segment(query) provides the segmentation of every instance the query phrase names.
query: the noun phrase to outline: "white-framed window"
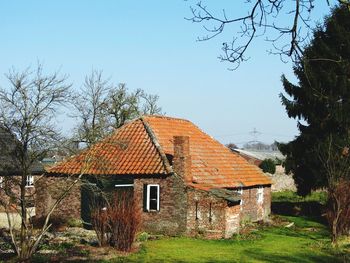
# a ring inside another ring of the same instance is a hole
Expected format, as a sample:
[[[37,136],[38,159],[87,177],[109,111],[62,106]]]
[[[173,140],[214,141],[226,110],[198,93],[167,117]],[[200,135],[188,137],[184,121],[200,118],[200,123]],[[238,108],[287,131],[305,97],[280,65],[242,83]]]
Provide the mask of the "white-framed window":
[[[0,176],[0,188],[3,188],[4,178],[3,176]]]
[[[259,186],[257,189],[257,203],[261,204],[262,202],[263,204],[263,198],[264,190],[263,186]]]
[[[146,194],[146,210],[149,211],[159,211],[160,209],[160,186],[157,184],[148,184],[146,188],[147,189]]]
[[[115,187],[118,188],[133,187],[134,187],[134,184],[116,184]]]
[[[34,185],[34,176],[30,175],[29,174],[26,178],[26,187],[33,187]]]
[[[243,202],[243,187],[240,187],[235,190],[238,194],[240,194],[241,195],[240,204],[242,210]]]

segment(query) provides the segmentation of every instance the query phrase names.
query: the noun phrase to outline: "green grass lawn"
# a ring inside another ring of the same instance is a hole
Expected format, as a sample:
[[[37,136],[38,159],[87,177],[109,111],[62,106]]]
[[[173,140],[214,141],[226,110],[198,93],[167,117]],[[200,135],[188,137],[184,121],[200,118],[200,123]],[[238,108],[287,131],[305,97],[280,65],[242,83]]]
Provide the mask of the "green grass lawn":
[[[349,248],[332,248],[327,227],[319,218],[302,216],[277,216],[280,220],[286,221],[279,226],[258,227],[248,235],[236,236],[228,240],[206,240],[182,237],[174,238],[165,238],[158,240],[144,242],[141,251],[132,255],[115,259],[115,262],[300,262],[304,263],[309,262],[350,262]],[[327,195],[323,192],[316,192],[306,197],[301,197],[293,192],[273,193],[273,202],[289,202],[293,203],[304,202],[317,202],[324,205]],[[284,227],[290,222],[294,222],[293,226],[289,228]]]
[[[158,240],[143,242],[143,247],[140,252],[127,257],[115,259],[115,262],[306,262],[344,262],[345,253],[331,248],[327,228],[323,225],[307,218],[303,217],[283,217],[283,219],[294,223],[294,226],[289,228],[283,227],[264,227],[258,230],[252,232],[246,236],[236,236],[229,240],[206,240],[187,238],[182,237],[176,238],[165,238]]]
[[[323,205],[326,203],[327,199],[327,193],[323,191],[315,191],[304,197],[297,195],[297,193],[292,191],[283,191],[281,192],[276,192],[272,193],[272,202],[317,202]]]
[[[238,235],[226,240],[209,240],[181,237],[164,237],[157,240],[150,240],[142,242],[140,250],[127,256],[118,256],[117,252],[114,259],[107,261],[97,261],[101,262],[220,262],[299,262],[303,263],[312,262],[350,262],[350,239],[344,241],[340,247],[333,248],[330,241],[330,237],[328,229],[321,217],[322,213],[319,211],[307,216],[298,216],[276,215],[272,216],[272,224],[268,226],[252,224],[249,227],[249,231],[245,231],[246,234]],[[315,193],[305,198],[298,196],[292,192],[283,192],[281,193],[274,193],[272,197],[274,203],[279,203],[282,207],[290,205],[292,208],[300,204],[311,203],[320,205],[325,203],[326,197],[324,193],[320,192]],[[92,252],[87,255],[88,262],[96,262],[96,254]],[[41,262],[47,262],[48,258],[41,255]],[[33,261],[35,262],[39,261],[39,257]],[[107,256],[110,252],[104,252]],[[319,210],[319,206],[315,207]]]

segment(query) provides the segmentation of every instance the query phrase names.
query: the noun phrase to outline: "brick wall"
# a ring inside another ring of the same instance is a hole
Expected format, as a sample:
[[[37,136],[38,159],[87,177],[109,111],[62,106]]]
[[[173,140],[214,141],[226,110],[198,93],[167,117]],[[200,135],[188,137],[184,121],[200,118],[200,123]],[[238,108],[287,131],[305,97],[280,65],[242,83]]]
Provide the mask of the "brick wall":
[[[232,236],[232,234],[237,232],[239,228],[239,217],[240,209],[238,205],[229,206],[227,201],[216,197],[207,192],[194,189],[189,189],[188,194],[188,202],[187,225],[187,234],[192,236],[200,234],[207,238],[227,238]]]
[[[271,195],[271,186],[266,186],[265,188],[264,186],[264,191],[263,208],[263,218],[266,219],[270,216],[271,212],[271,200],[272,202]]]
[[[224,236],[225,238],[229,238],[234,234],[239,232],[240,224],[240,206],[237,204],[230,206],[229,204],[225,209],[225,232]]]
[[[205,237],[210,238],[228,238],[238,231],[241,220],[250,220],[254,221],[266,219],[270,213],[271,197],[271,187],[264,187],[263,194],[263,202],[258,205],[257,198],[257,187],[245,188],[242,195],[243,201],[243,205],[229,205],[227,201],[216,197],[205,191],[201,191],[191,188],[185,187],[183,179],[175,174],[171,176],[134,178],[134,196],[137,200],[138,208],[141,212],[141,231],[171,235],[176,235],[183,234],[194,235],[201,234]],[[36,182],[36,212],[38,217],[46,215],[48,211],[60,193],[66,188],[68,183],[66,177],[46,177]],[[56,209],[53,215],[65,218],[80,218],[81,214],[80,185],[74,186],[74,188]],[[158,184],[160,187],[160,211],[144,211],[143,203],[144,195],[144,184]]]
[[[189,137],[187,136],[174,136],[174,154],[173,163],[172,163],[174,171],[177,175],[181,176],[186,183],[191,183],[193,179],[192,178],[192,172],[191,168],[192,164],[192,161],[190,153],[190,146]]]
[[[38,218],[46,216],[49,211],[57,199],[67,188],[72,182],[72,180],[66,177],[61,177],[50,176],[42,178],[35,183],[36,191],[36,196],[35,200],[36,206],[36,214]],[[56,208],[51,217],[59,217],[65,219],[75,218],[80,219],[81,217],[81,197],[80,184],[76,184],[71,190],[68,194],[61,202]]]
[[[10,200],[10,196],[15,198],[11,198],[11,202],[15,202],[18,206],[19,204],[20,192],[20,187],[19,185],[21,181],[21,176],[7,176],[2,180],[4,180],[2,184],[2,188],[0,188],[0,200],[1,198],[0,207],[0,212],[4,212],[5,210],[4,206],[1,204],[7,204]],[[26,195],[27,207],[31,207],[34,205],[35,193],[35,187],[33,186],[28,186],[30,187],[26,187]],[[38,177],[34,175],[34,182],[36,181]],[[7,193],[5,193],[5,192],[6,189],[11,191]]]
[[[263,202],[259,204],[257,201],[258,187],[243,188],[243,192],[242,197],[243,203],[241,206],[241,218],[242,220],[246,220],[255,221],[264,220],[269,216],[271,209],[271,187],[269,186],[264,186],[263,189]]]
[[[185,232],[186,226],[187,202],[183,180],[176,175],[161,177],[138,178],[134,180],[134,196],[136,199],[138,204],[138,208],[141,212],[141,218],[142,222],[141,227],[143,231],[154,233],[158,233],[170,235],[177,235]],[[148,212],[143,210],[143,188],[144,184],[159,184],[160,188],[160,211],[152,211]]]

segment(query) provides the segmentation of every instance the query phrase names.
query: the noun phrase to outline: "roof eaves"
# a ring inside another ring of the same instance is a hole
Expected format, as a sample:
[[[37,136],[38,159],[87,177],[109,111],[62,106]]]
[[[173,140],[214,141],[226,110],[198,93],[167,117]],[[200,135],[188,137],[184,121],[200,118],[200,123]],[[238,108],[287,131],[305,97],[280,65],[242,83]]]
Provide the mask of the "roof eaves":
[[[226,189],[222,189],[214,188],[215,189],[210,189],[209,192],[217,197],[222,198],[228,201],[233,202],[238,202],[242,199],[242,195],[234,191]]]
[[[175,173],[174,172],[163,150],[157,138],[152,129],[146,120],[142,117],[140,117],[141,120],[152,142],[155,146],[163,162],[163,164],[167,173],[171,174]]]

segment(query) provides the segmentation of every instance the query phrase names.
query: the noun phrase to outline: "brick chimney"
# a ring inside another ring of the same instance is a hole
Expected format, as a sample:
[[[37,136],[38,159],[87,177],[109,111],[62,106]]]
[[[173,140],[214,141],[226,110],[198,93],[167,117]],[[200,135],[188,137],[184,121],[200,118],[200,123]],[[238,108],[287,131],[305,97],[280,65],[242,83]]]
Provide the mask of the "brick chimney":
[[[174,147],[173,168],[174,172],[183,178],[186,183],[191,183],[192,181],[191,165],[192,163],[190,153],[189,140],[189,136],[175,136],[173,137],[174,141]]]

